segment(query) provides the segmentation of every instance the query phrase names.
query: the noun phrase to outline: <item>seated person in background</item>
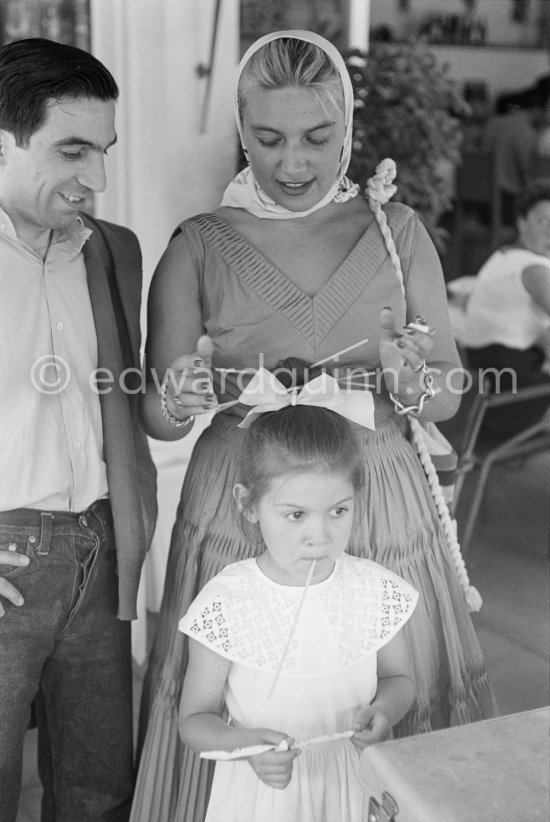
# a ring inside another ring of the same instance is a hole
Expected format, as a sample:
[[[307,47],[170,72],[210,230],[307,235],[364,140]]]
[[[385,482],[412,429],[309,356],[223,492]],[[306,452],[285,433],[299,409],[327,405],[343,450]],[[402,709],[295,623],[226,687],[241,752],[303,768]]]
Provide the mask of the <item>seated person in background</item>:
[[[550,380],[547,367],[550,360],[550,182],[534,181],[518,200],[517,241],[494,252],[481,269],[475,281],[460,324],[460,340],[466,351],[469,366],[473,369],[508,369],[503,373],[488,374],[493,390],[504,391],[538,384]],[[514,408],[491,409],[486,421],[486,427],[494,431],[512,433],[537,421],[548,407],[548,399],[528,403]]]
[[[534,177],[540,150],[539,145],[540,135],[550,124],[550,75],[543,75],[528,93],[524,92],[519,103],[508,109],[506,113],[499,113],[488,122],[483,139],[483,147],[495,153],[497,179],[502,198],[502,221],[508,225],[514,225],[516,216],[516,200],[526,186]]]

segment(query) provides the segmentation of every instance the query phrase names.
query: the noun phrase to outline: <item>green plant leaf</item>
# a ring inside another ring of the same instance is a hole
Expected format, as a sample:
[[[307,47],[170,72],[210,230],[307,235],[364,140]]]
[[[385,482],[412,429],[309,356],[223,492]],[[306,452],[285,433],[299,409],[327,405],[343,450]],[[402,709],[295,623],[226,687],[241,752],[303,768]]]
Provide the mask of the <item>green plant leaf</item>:
[[[459,157],[463,136],[460,118],[468,114],[469,107],[463,99],[456,84],[448,75],[448,65],[439,63],[427,47],[419,43],[373,43],[369,53],[354,50],[344,55],[350,74],[355,97],[353,147],[349,174],[362,188],[380,160],[387,156],[395,160],[397,167],[398,200],[416,210],[440,250],[446,234],[436,225],[439,217],[450,205],[448,188],[445,182],[443,170],[453,168]]]

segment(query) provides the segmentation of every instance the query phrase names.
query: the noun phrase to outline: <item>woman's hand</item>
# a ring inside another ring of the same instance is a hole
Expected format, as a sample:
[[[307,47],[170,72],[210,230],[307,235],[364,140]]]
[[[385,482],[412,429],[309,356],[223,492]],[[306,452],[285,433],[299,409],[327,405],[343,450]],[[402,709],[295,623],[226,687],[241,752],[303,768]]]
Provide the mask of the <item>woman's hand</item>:
[[[359,754],[369,745],[387,740],[391,734],[391,726],[387,716],[375,705],[369,705],[359,709],[355,717],[354,724],[355,733],[350,740]]]
[[[198,339],[196,351],[192,354],[182,355],[172,362],[169,368],[166,395],[166,403],[169,412],[179,420],[184,420],[196,415],[203,414],[214,409],[218,403],[213,388],[211,365],[213,346],[211,338],[205,334]]]
[[[249,757],[248,761],[260,780],[269,786],[276,789],[285,789],[290,782],[292,777],[294,759],[302,753],[298,749],[279,751],[272,751]],[[285,742],[291,746],[294,740],[288,738],[288,736],[279,732],[264,728],[257,728],[257,739],[251,744],[279,744]]]
[[[383,308],[380,314],[380,343],[379,350],[386,386],[389,392],[399,395],[405,405],[412,405],[424,391],[421,368],[424,362],[432,350],[434,343],[432,330],[427,326],[426,321],[419,317],[416,322],[425,325],[429,330],[425,332],[406,326],[401,334],[396,331],[392,308]]]
[[[4,616],[5,610],[2,603],[2,598],[6,599],[16,606],[21,606],[24,601],[20,593],[17,589],[8,579],[4,578],[0,571],[0,617]],[[5,550],[0,550],[0,566],[27,566],[30,560],[26,555],[18,552],[13,552]]]

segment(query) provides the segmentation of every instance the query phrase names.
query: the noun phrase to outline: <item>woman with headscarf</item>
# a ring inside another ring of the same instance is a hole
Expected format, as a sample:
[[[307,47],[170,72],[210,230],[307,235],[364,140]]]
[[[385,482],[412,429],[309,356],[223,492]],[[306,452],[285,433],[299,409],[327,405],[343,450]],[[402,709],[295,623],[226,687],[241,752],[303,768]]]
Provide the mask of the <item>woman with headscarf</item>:
[[[274,371],[280,362],[292,357],[327,368],[344,388],[362,388],[373,418],[370,428],[357,426],[357,442],[363,453],[367,477],[366,496],[351,551],[374,559],[408,580],[421,595],[416,612],[405,629],[417,689],[414,705],[394,731],[401,736],[493,716],[494,706],[482,656],[428,483],[407,434],[410,410],[424,421],[444,419],[456,412],[460,390],[452,390],[450,375],[460,364],[448,319],[444,282],[436,250],[414,212],[401,204],[376,205],[384,191],[383,178],[369,182],[369,203],[346,176],[352,145],[353,93],[345,63],[333,45],[310,31],[273,33],[257,41],[243,57],[238,70],[235,103],[237,124],[248,166],[229,184],[220,206],[213,214],[200,214],[182,223],[159,263],[151,285],[146,359],[150,383],[141,409],[148,434],[161,439],[178,439],[190,429],[194,415],[218,409],[198,441],[188,466],[172,538],[163,603],[142,700],[142,754],[132,820],[200,822],[204,817],[210,785],[209,765],[179,741],[177,727],[178,704],[187,658],[187,643],[177,625],[199,590],[227,564],[259,554],[263,547],[250,543],[239,529],[232,502],[242,431],[236,426],[248,412],[241,393],[258,367]]]

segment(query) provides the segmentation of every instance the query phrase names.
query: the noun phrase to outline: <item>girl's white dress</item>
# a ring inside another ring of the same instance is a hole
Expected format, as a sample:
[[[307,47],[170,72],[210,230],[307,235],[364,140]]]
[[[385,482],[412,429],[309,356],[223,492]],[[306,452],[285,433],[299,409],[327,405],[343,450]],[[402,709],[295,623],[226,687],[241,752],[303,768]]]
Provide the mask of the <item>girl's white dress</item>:
[[[373,700],[377,688],[376,652],[393,637],[411,615],[419,595],[408,583],[371,560],[342,554],[328,579],[309,587],[273,694],[268,697],[304,588],[277,584],[264,575],[254,558],[231,564],[205,585],[179,624],[180,630],[232,662],[225,690],[225,699],[232,724],[239,726],[272,728],[298,740],[352,729],[356,711]],[[349,739],[302,747],[302,754],[294,760],[293,776],[287,788],[278,791],[262,783],[246,760],[217,761],[206,822],[361,822],[364,786],[359,782],[358,755]]]

